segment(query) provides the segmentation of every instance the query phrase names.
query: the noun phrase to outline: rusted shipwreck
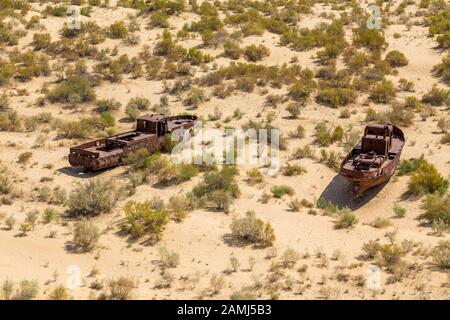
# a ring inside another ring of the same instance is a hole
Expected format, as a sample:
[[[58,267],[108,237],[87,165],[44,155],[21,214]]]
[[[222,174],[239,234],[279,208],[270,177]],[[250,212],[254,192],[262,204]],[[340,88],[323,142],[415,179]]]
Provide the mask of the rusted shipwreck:
[[[364,135],[360,143],[354,147],[346,157],[342,163],[339,174],[348,180],[353,183],[355,196],[360,196],[367,190],[388,181],[395,172],[399,164],[401,154],[405,141],[403,132],[397,127],[392,125],[374,124],[368,124],[365,129]]]
[[[70,153],[68,158],[71,165],[77,167],[83,167],[87,170],[96,171],[116,166],[121,164],[123,159],[130,153],[138,150],[144,148],[152,153],[162,150],[168,142],[167,135],[170,133],[180,138],[186,130],[192,130],[198,117],[191,115],[186,115],[166,117],[160,114],[154,114],[152,115],[147,115],[137,118],[136,129],[131,131],[108,137],[96,140],[77,146],[70,148]]]

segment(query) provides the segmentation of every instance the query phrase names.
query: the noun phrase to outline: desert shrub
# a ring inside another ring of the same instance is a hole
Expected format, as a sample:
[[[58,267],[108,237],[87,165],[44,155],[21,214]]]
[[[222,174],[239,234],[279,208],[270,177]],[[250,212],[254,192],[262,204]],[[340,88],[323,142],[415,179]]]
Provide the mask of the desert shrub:
[[[450,269],[450,241],[446,240],[448,241],[440,241],[437,246],[433,249],[431,254],[433,259],[433,262],[440,268],[445,270],[446,269]]]
[[[160,11],[156,11],[152,13],[150,17],[150,24],[152,27],[156,27],[167,28],[169,27],[169,20],[168,22],[169,15],[165,12]]]
[[[73,238],[72,242],[75,248],[83,252],[89,252],[93,250],[97,246],[100,235],[99,228],[90,221],[84,220],[75,223],[73,231]]]
[[[375,29],[369,29],[363,26],[357,29],[353,30],[353,43],[357,46],[362,46],[372,50],[380,50],[386,48],[387,44],[383,35],[382,32]]]
[[[60,285],[55,288],[49,293],[49,299],[52,300],[68,300],[71,298],[69,293],[65,286],[61,285]]]
[[[449,144],[450,142],[450,133],[448,133],[444,135],[441,139],[441,143],[445,144]]]
[[[394,244],[384,244],[386,245],[382,245],[379,249],[381,261],[382,264],[387,267],[392,267],[398,264],[401,260],[405,253],[402,247]]]
[[[14,285],[15,285],[13,281],[9,279],[7,279],[2,282],[0,290],[2,299],[7,300],[11,300],[13,296],[14,290]]]
[[[82,76],[71,76],[66,80],[60,83],[50,90],[47,95],[48,99],[52,102],[59,102],[63,103],[74,102],[89,102],[95,100],[95,92],[89,80]]]
[[[422,220],[426,220],[429,223],[439,222],[444,223],[448,226],[450,226],[450,196],[448,195],[443,196],[439,195],[428,195],[423,201],[421,209],[425,211],[418,218]]]
[[[160,239],[163,230],[169,219],[169,213],[165,209],[159,210],[155,210],[151,207],[151,203],[148,201],[140,203],[132,201],[128,201],[124,208],[124,211],[126,216],[124,221],[121,226],[122,230],[130,235],[134,238],[139,238],[147,234],[150,236],[151,240],[156,241]]]
[[[446,55],[448,56],[445,56],[440,64],[436,65],[433,69],[434,74],[442,79],[445,83],[450,84],[450,55]]]
[[[292,269],[300,258],[300,254],[294,249],[292,248],[287,248],[283,253],[281,257],[281,263],[282,267]]]
[[[293,155],[292,155],[294,159],[300,159],[307,158],[314,159],[315,155],[315,151],[308,145],[303,146],[305,147],[299,147],[294,151]]]
[[[335,223],[334,227],[337,229],[345,229],[352,228],[358,221],[356,217],[352,212],[348,211],[345,210],[345,211],[339,214],[338,218]]]
[[[43,211],[42,218],[43,223],[47,224],[52,222],[53,221],[58,218],[58,214],[55,209],[51,208],[47,208]]]
[[[5,224],[8,230],[12,230],[14,227],[16,223],[16,218],[15,220],[14,216],[10,215],[9,217],[5,219]]]
[[[294,165],[288,164],[283,170],[283,174],[287,176],[294,176],[303,174],[307,172],[307,171],[303,166],[299,165]]]
[[[370,95],[369,98],[373,101],[377,103],[387,103],[391,101],[395,96],[396,94],[396,90],[394,85],[391,81],[384,79],[382,79],[384,80],[374,86]]]
[[[290,103],[286,108],[286,111],[288,111],[292,118],[295,119],[300,115],[301,109],[303,107],[303,103],[296,102],[292,102],[294,103]]]
[[[406,80],[406,79],[403,78],[399,80],[399,86],[400,90],[407,92],[414,92],[414,82]]]
[[[122,276],[117,279],[110,280],[108,284],[109,288],[109,298],[113,300],[127,300],[131,297],[133,289],[137,286],[135,280],[130,277],[128,277]]]
[[[35,50],[39,50],[48,48],[50,46],[51,40],[51,35],[48,33],[36,33],[33,35],[33,39],[32,46],[33,46]]]
[[[260,44],[261,45],[253,45],[247,46],[244,50],[244,54],[245,58],[249,61],[254,62],[261,60],[265,57],[269,56],[270,54],[270,50],[266,47],[264,45]]]
[[[427,103],[433,106],[442,106],[449,96],[449,90],[442,89],[435,86],[433,86],[433,88],[428,92],[424,94],[421,101],[424,103]]]
[[[24,237],[28,235],[26,234],[32,229],[30,224],[26,223],[22,223],[19,228],[20,232],[20,236]]]
[[[164,247],[160,247],[159,250],[160,262],[160,266],[162,269],[175,268],[178,266],[179,262],[179,256],[177,252],[171,251]]]
[[[406,108],[408,108],[416,110],[422,107],[422,106],[420,102],[416,97],[412,96],[407,96],[409,97],[405,97],[404,106]]]
[[[232,200],[238,197],[240,193],[238,185],[235,180],[235,176],[237,173],[237,168],[224,166],[221,171],[216,171],[206,172],[201,183],[195,186],[192,191],[193,195],[198,199],[202,199],[210,203],[212,202],[215,207],[220,210],[225,209],[231,204]]]
[[[247,211],[244,218],[234,218],[230,226],[231,232],[231,237],[236,241],[240,243],[247,244],[252,244],[263,247],[271,246],[275,240],[275,235],[274,230],[270,224],[256,217],[255,212],[251,211]]]
[[[401,218],[405,217],[406,213],[406,209],[402,207],[398,206],[400,205],[395,205],[393,208],[394,213],[397,218]]]
[[[296,199],[291,200],[288,204],[289,209],[294,212],[298,212],[303,205],[301,201],[299,199],[295,198]]]
[[[447,133],[450,128],[450,119],[443,117],[444,118],[440,118],[437,123],[437,127],[444,133]]]
[[[304,138],[305,134],[305,130],[303,126],[302,125],[298,125],[295,130],[289,132],[289,138],[295,138],[300,139]]]
[[[354,102],[356,98],[356,94],[353,89],[345,88],[327,88],[319,91],[316,97],[317,102],[331,107],[336,108],[347,105]]]
[[[291,98],[297,101],[302,101],[302,102],[307,100],[312,92],[313,88],[313,84],[311,83],[306,83],[303,81],[296,81],[289,89],[288,93]]]
[[[240,48],[238,43],[236,41],[228,40],[224,42],[224,56],[235,60],[239,59],[242,53],[242,49]]]
[[[67,204],[68,208],[67,213],[71,216],[93,216],[110,212],[120,197],[121,192],[115,182],[110,179],[96,179],[83,184],[78,184],[69,196]]]
[[[327,146],[333,143],[338,141],[342,141],[343,136],[344,132],[343,133],[343,128],[339,126],[336,126],[332,131],[329,127],[328,129],[326,122],[319,122],[315,127],[315,134],[314,134],[317,142],[322,146]]]
[[[281,198],[285,195],[287,195],[291,196],[294,194],[294,190],[292,187],[285,185],[276,185],[271,188],[271,192],[274,198]]]
[[[328,167],[336,171],[338,171],[340,166],[340,161],[341,157],[337,152],[333,150],[329,152],[322,148],[321,152],[321,156],[319,160],[320,162],[324,164]]]
[[[23,152],[25,153],[21,153],[18,158],[17,162],[21,164],[25,164],[26,163],[30,160],[32,156],[32,152]]]
[[[108,29],[108,36],[113,39],[125,39],[129,32],[127,26],[122,22],[116,22],[112,24],[111,24]]]
[[[378,240],[371,240],[368,242],[363,244],[362,250],[363,250],[365,256],[369,259],[374,259],[377,255],[379,252],[381,248],[381,245]]]
[[[19,284],[19,286],[15,294],[12,299],[15,300],[29,300],[34,299],[37,295],[39,291],[39,287],[37,281],[35,280],[22,280]]]
[[[262,183],[264,181],[264,177],[260,170],[256,168],[253,168],[247,172],[247,181],[249,185],[254,185]]]
[[[253,293],[246,290],[239,290],[241,291],[236,291],[231,294],[230,299],[233,300],[255,300],[257,299],[255,295]]]
[[[113,98],[109,99],[100,99],[95,102],[97,107],[97,111],[102,112],[110,112],[118,110],[121,106],[121,103]]]
[[[29,224],[32,230],[34,230],[36,222],[37,222],[39,214],[39,211],[35,210],[34,210],[27,213],[25,219],[25,223]]]
[[[377,217],[377,218],[373,220],[370,224],[372,227],[380,229],[386,228],[390,226],[391,224],[389,220],[381,217]]]
[[[408,184],[408,189],[407,194],[412,195],[420,195],[427,194],[442,193],[446,191],[448,187],[448,181],[443,178],[432,163],[424,162],[420,166],[412,175]]]
[[[408,60],[403,53],[400,52],[396,50],[392,50],[394,51],[391,51],[386,55],[385,60],[389,63],[391,67],[402,67],[408,65]]]
[[[206,94],[203,89],[202,89],[198,87],[193,87],[189,92],[185,100],[184,101],[185,104],[191,106],[195,108],[199,106],[199,105],[207,100],[207,98]]]

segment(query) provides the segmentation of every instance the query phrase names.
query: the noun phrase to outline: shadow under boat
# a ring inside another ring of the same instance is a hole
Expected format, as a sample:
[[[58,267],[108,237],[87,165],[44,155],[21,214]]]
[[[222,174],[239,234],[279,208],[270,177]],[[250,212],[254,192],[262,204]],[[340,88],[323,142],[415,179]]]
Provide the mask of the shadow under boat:
[[[360,197],[356,197],[353,192],[353,184],[340,175],[336,175],[323,191],[320,196],[320,198],[332,203],[341,209],[346,207],[353,211],[358,209],[365,205],[379,193],[383,189],[387,182],[374,187],[368,190]]]
[[[65,167],[57,169],[57,171],[66,175],[71,176],[77,178],[86,179],[95,177],[109,170],[110,169],[106,169],[97,171],[93,171],[85,170],[84,168],[80,167],[75,167],[67,166],[69,167]]]

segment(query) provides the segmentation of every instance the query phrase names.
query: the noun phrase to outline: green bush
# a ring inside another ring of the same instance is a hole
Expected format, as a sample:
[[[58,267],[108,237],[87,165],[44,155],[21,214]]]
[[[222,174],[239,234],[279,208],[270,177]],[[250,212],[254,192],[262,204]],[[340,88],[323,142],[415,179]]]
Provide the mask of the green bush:
[[[450,241],[446,240],[447,241],[440,241],[437,246],[433,249],[431,255],[432,253],[433,262],[440,268],[445,270],[446,269],[450,269]]]
[[[422,100],[420,100],[424,103],[427,103],[433,106],[441,106],[446,102],[449,97],[450,93],[449,94],[450,90],[441,89],[435,86],[433,86],[433,87],[430,91],[423,95]]]
[[[102,99],[96,100],[97,111],[102,112],[111,112],[120,109],[121,105],[121,103],[113,98],[108,99],[106,98],[107,99]]]
[[[100,237],[99,228],[90,221],[84,220],[75,223],[73,233],[73,239],[72,241],[76,249],[85,252],[89,252],[93,250],[97,245]]]
[[[281,198],[285,195],[287,195],[291,196],[294,194],[294,190],[292,187],[285,185],[281,185],[277,186],[273,186],[271,189],[271,190],[273,197],[277,198]]]
[[[293,156],[294,159],[299,159],[308,158],[312,159],[316,156],[314,156],[315,152],[309,145],[305,145],[304,147],[300,147],[296,149],[295,150],[292,156]]]
[[[398,171],[398,175],[402,176],[404,175],[408,175],[415,172],[422,164],[426,163],[426,159],[425,161],[423,154],[420,158],[412,158],[408,160],[402,160],[399,166]]]
[[[112,24],[111,24],[108,29],[108,34],[110,38],[115,39],[125,39],[129,32],[127,26],[122,22],[116,22]]]
[[[127,300],[131,297],[133,289],[136,287],[136,282],[130,277],[126,277],[122,276],[117,279],[110,280],[108,284],[109,286],[109,294],[108,298],[114,300]]]
[[[169,213],[165,210],[154,210],[148,201],[139,203],[130,200],[124,207],[124,211],[126,216],[124,221],[121,226],[122,230],[130,235],[134,238],[139,238],[145,235],[149,235],[152,240],[156,241],[160,239],[163,230],[169,219]]]
[[[90,102],[95,100],[95,92],[89,80],[82,76],[71,76],[66,80],[57,85],[49,91],[47,95],[48,99],[52,102],[59,102],[63,103],[74,102]]]
[[[81,216],[93,216],[110,212],[114,207],[120,196],[120,191],[115,182],[110,179],[96,179],[83,184],[79,183],[69,196],[67,204],[68,208],[67,214],[74,217]]]
[[[343,88],[327,88],[319,91],[316,97],[317,102],[331,107],[336,108],[347,105],[354,102],[356,98],[356,93],[353,89]]]
[[[442,79],[446,84],[450,85],[450,55],[446,55],[448,56],[445,56],[440,64],[436,65],[433,69],[434,74]]]
[[[392,267],[398,264],[401,260],[405,253],[402,247],[392,244],[385,244],[387,245],[382,245],[379,250],[381,258],[381,262],[384,266],[388,267]]]
[[[239,45],[236,41],[228,40],[224,42],[224,56],[235,60],[239,59],[242,53],[242,51]]]
[[[299,165],[294,165],[288,164],[283,170],[283,174],[286,176],[295,176],[303,174],[307,172],[307,171],[303,166]]]
[[[356,217],[353,213],[348,211],[344,211],[344,212],[339,214],[338,219],[335,223],[335,228],[338,229],[347,229],[353,227],[358,221]]]
[[[408,189],[407,194],[412,195],[418,195],[439,193],[443,193],[447,190],[448,186],[448,181],[443,178],[437,170],[435,166],[431,163],[425,162],[413,173],[408,184]]]
[[[353,41],[354,45],[358,46],[362,46],[372,50],[381,50],[388,46],[382,33],[375,29],[369,29],[365,27],[360,27],[360,28],[353,30]]]
[[[254,62],[261,60],[265,57],[269,56],[270,54],[270,50],[266,47],[264,45],[260,44],[261,45],[253,45],[247,46],[244,50],[244,54],[245,58],[249,61]]]
[[[382,81],[374,86],[369,97],[371,100],[377,103],[387,103],[391,101],[395,96],[396,94],[396,90],[394,85],[391,81],[384,79]]]
[[[435,222],[439,222],[444,223],[448,226],[450,226],[450,195],[429,195],[423,200],[422,209],[425,211],[418,218],[424,220],[431,224]]]
[[[239,218],[234,218],[230,226],[231,232],[231,236],[233,240],[239,243],[248,244],[252,244],[263,247],[272,246],[275,239],[275,235],[273,227],[268,223],[256,217],[255,212],[251,211],[246,212],[245,217]]]
[[[32,46],[33,46],[35,50],[47,49],[50,46],[51,42],[51,35],[48,33],[36,33],[33,35],[33,39]]]
[[[386,55],[385,60],[389,63],[391,67],[402,67],[408,65],[408,60],[403,53],[400,52],[396,50],[392,51],[391,51]]]

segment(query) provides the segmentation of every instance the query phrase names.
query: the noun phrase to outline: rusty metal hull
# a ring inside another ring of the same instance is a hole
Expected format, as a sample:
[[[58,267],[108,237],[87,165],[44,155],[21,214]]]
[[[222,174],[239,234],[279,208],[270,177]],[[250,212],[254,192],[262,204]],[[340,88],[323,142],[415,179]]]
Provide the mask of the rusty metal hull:
[[[374,187],[382,184],[388,182],[395,173],[400,161],[401,154],[405,140],[403,132],[395,126],[389,125],[389,136],[382,137],[387,144],[384,154],[381,152],[376,153],[372,151],[367,152],[368,150],[362,146],[364,140],[352,149],[342,163],[339,174],[352,183],[354,187],[354,194],[359,197],[366,191]],[[359,166],[358,160],[363,162],[366,166]],[[377,140],[382,140],[378,136]],[[368,157],[369,153],[372,157]],[[369,162],[366,158],[370,158]]]
[[[137,118],[137,126],[136,130],[88,142],[78,146],[70,148],[70,152],[68,158],[70,164],[75,167],[83,167],[88,170],[92,171],[96,171],[120,165],[125,157],[129,154],[141,149],[145,149],[151,154],[163,150],[168,144],[167,134],[177,132],[180,137],[185,130],[191,130],[197,120],[196,116],[187,115],[170,117],[165,117],[162,115],[148,115]]]

